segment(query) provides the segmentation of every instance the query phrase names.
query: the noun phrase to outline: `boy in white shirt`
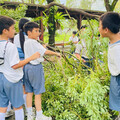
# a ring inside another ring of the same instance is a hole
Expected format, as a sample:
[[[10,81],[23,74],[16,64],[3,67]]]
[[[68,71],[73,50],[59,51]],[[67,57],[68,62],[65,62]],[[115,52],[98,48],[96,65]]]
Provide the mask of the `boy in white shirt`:
[[[69,41],[70,41],[75,44],[79,43],[77,42],[79,41],[77,36],[76,35],[77,32],[75,31],[73,31],[72,35],[69,39]]]
[[[60,57],[60,54],[46,49],[38,42],[37,41],[40,34],[39,27],[37,23],[33,22],[29,22],[25,24],[24,29],[25,33],[28,35],[28,39],[25,40],[24,46],[24,50],[25,58],[27,58],[36,52],[39,52],[41,56],[40,58],[32,61],[29,64],[25,65],[24,70],[24,79],[22,80],[25,80],[25,90],[27,93],[27,111],[28,109],[27,114],[28,112],[27,120],[34,120],[34,118],[32,110],[32,101],[33,93],[35,94],[35,98],[36,116],[36,120],[50,120],[53,118],[45,116],[42,114],[41,101],[41,94],[45,92],[45,88],[44,83],[45,83],[44,76],[44,72],[42,64],[41,64],[44,60],[43,56],[46,54],[55,55]]]
[[[108,49],[108,67],[111,74],[110,88],[109,97],[109,108],[112,110],[120,111],[120,36],[119,32],[120,28],[120,14],[113,12],[108,12],[104,14],[100,17],[99,28],[100,35],[103,37],[105,37],[109,38],[110,42]],[[120,117],[119,117],[115,120],[120,120]]]
[[[26,64],[32,60],[33,60],[40,57],[40,55],[38,52],[26,59],[22,61],[19,60],[18,52],[16,46],[10,42],[8,42],[8,39],[13,37],[15,33],[14,25],[15,23],[13,19],[5,16],[0,16],[0,120],[5,120],[5,114],[7,110],[7,105],[8,107],[9,101],[10,101],[15,111],[15,120],[24,120],[24,115],[22,105],[24,104],[23,97],[23,91],[22,86],[21,79],[23,76],[23,72],[21,67],[22,67]]]

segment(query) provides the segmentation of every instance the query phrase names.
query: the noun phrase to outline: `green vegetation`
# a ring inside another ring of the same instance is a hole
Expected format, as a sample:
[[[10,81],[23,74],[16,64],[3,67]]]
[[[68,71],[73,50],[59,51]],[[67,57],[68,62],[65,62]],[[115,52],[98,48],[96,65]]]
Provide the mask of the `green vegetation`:
[[[74,57],[70,58],[68,58],[69,54],[62,52],[60,53],[64,56],[63,58],[59,60],[58,58],[52,57],[48,58],[55,62],[47,62],[47,60],[44,64],[45,77],[46,83],[45,81],[46,92],[43,94],[42,99],[42,105],[44,113],[49,116],[52,116],[54,120],[112,120],[118,113],[113,111],[113,112],[109,110],[109,103],[108,105],[109,98],[109,94],[110,74],[108,70],[107,63],[107,52],[108,40],[106,39],[98,38],[98,21],[94,20],[90,20],[92,21],[84,21],[83,23],[89,25],[84,33],[80,33],[80,38],[86,40],[87,47],[88,51],[88,55],[94,57],[93,64],[93,68],[86,69],[83,64],[79,61],[75,60]],[[18,22],[20,18],[24,17],[25,13],[26,8],[28,7],[21,5],[15,10],[10,10],[4,9],[0,6],[0,15],[6,15],[11,17],[15,19],[16,21],[16,31],[18,28]],[[65,33],[60,34],[56,33],[56,38],[55,38],[57,42],[63,41],[68,41],[71,34]],[[48,42],[48,34],[46,31],[44,34],[44,38],[46,43]],[[72,28],[74,20],[73,22],[72,19],[70,24],[68,28]]]

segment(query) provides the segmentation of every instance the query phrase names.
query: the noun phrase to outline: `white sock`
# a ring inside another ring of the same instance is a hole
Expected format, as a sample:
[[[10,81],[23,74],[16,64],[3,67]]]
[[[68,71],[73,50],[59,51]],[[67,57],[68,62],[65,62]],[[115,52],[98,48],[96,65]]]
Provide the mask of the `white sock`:
[[[32,107],[28,107],[30,108],[27,108],[27,113],[28,115],[32,115]]]
[[[24,120],[24,114],[23,109],[19,109],[21,110],[15,110],[15,120]]]
[[[25,108],[27,111],[26,99],[26,94],[23,94],[23,96]]]
[[[42,114],[42,110],[38,111],[36,111],[36,117],[38,117],[39,118]]]
[[[7,109],[7,111],[9,111],[11,110],[11,104],[10,101]]]
[[[5,120],[5,113],[0,113],[0,120]]]

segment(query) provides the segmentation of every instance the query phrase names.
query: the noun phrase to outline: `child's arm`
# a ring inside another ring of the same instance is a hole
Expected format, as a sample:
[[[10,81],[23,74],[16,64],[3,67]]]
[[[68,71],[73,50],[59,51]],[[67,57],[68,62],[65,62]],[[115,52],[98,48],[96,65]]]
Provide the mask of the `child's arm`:
[[[61,57],[60,53],[55,52],[48,50],[46,50],[45,53],[47,55],[55,55],[59,57]]]
[[[75,53],[75,55],[78,59],[83,61],[85,64],[86,61],[82,58],[81,57],[78,53]]]
[[[22,67],[28,63],[32,60],[34,60],[40,57],[40,53],[38,52],[37,52],[28,58],[19,62],[18,64],[12,66],[13,69],[17,69],[21,67]]]

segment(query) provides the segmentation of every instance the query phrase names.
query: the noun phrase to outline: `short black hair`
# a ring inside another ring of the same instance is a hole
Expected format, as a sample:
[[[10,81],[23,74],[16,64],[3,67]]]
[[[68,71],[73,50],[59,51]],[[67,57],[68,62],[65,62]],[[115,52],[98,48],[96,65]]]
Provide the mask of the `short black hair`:
[[[108,12],[106,13],[102,15],[101,14],[100,20],[102,23],[103,29],[108,28],[111,32],[115,34],[119,32],[120,26],[120,14],[119,14],[115,12]]]
[[[10,30],[9,29],[10,27],[15,24],[15,22],[12,18],[5,16],[0,16],[0,36],[2,34],[4,29]]]
[[[25,23],[24,27],[24,31],[28,36],[27,32],[29,31],[33,32],[31,31],[35,28],[39,28],[39,25],[37,23],[33,22],[29,22]]]
[[[83,25],[79,28],[82,29],[87,27],[87,25]]]
[[[73,33],[75,36],[77,32],[75,31],[73,31]]]

